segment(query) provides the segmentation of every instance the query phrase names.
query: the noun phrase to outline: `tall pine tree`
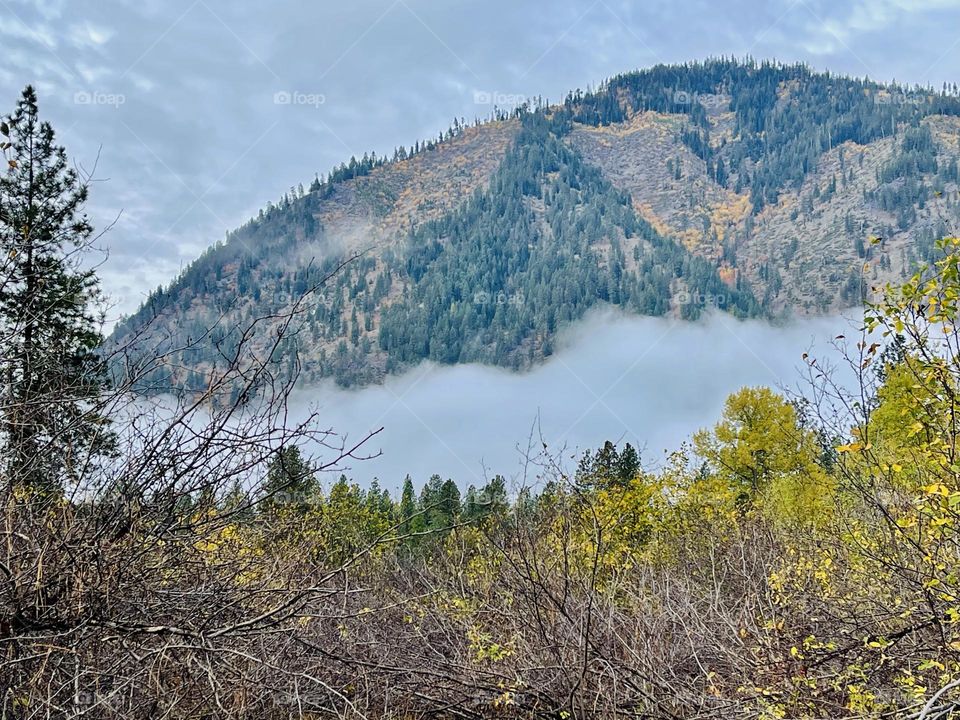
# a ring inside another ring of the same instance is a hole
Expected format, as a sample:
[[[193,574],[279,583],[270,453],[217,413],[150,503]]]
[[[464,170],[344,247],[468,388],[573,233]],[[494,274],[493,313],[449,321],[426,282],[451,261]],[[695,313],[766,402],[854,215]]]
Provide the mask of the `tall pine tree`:
[[[417,501],[411,476],[407,475],[403,484],[399,512],[402,523],[400,527],[401,532],[405,534],[422,530],[423,521],[421,517],[417,515],[418,511]]]
[[[302,455],[298,447],[293,444],[280,449],[269,465],[267,477],[263,489],[264,499],[262,505],[263,510],[267,512],[275,512],[283,508],[292,509],[303,512],[319,500],[320,486],[313,467]]]
[[[56,144],[51,124],[39,120],[35,90],[26,87],[12,115],[0,125],[6,167],[0,178],[0,332],[3,344],[0,367],[3,386],[0,418],[8,487],[29,487],[45,493],[56,493],[67,483],[80,483],[113,443],[108,422],[98,410],[96,400],[105,388],[106,370],[96,351],[101,342],[102,315],[94,315],[100,299],[98,281],[89,263],[93,229],[82,209],[88,193],[87,181],[68,165],[64,148]]]

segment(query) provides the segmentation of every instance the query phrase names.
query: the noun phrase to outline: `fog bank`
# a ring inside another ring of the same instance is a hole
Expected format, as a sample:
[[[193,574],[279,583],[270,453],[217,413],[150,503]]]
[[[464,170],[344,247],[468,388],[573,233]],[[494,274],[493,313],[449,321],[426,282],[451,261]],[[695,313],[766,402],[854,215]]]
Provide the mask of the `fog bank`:
[[[478,365],[442,366],[426,363],[379,386],[347,391],[328,384],[297,391],[295,405],[318,410],[323,424],[354,440],[382,426],[384,430],[369,442],[367,453],[381,451],[381,457],[352,464],[347,475],[364,484],[376,477],[386,487],[396,489],[408,472],[418,487],[434,473],[455,479],[462,487],[483,482],[495,472],[514,478],[521,470],[532,430],[537,451],[542,448],[540,436],[554,452],[564,447],[568,457],[599,446],[607,439],[632,443],[641,450],[645,468],[661,462],[665,451],[675,449],[695,431],[716,422],[726,396],[745,385],[797,388],[802,381],[803,352],[811,352],[824,359],[837,355],[829,342],[841,332],[852,338],[858,321],[857,314],[794,321],[781,327],[761,321],[741,321],[716,313],[696,323],[625,315],[609,309],[593,312],[562,335],[557,344],[557,353],[544,364],[523,374]]]

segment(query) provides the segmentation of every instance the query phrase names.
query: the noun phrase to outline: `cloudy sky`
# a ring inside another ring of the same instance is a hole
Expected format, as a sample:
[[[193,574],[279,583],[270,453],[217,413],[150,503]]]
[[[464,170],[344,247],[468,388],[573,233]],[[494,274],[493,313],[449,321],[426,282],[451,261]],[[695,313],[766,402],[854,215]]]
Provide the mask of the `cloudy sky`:
[[[111,254],[101,274],[119,312],[131,312],[150,288],[169,280],[201,251],[293,185],[369,149],[382,154],[448,127],[453,117],[487,116],[491,100],[540,95],[552,100],[620,72],[657,63],[727,55],[807,61],[815,67],[880,79],[937,85],[956,80],[960,66],[960,2],[953,0],[773,0],[767,3],[738,0],[540,0],[368,0],[252,3],[221,0],[0,0],[0,101],[10,109],[21,87],[28,82],[38,86],[42,112],[54,123],[73,158],[88,168],[101,152],[91,212],[101,226],[122,211],[119,221],[105,242]]]

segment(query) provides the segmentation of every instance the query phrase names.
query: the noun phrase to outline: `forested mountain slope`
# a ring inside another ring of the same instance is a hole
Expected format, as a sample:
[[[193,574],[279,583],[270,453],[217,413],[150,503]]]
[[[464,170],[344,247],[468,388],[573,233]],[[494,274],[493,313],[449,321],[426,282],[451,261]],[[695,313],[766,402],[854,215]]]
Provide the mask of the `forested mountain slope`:
[[[720,61],[660,67],[616,77],[594,92],[573,92],[560,106],[525,108],[469,127],[459,121],[436,142],[398,149],[391,160],[365,156],[288,195],[212,248],[169,286],[154,293],[137,314],[119,324],[113,339],[133,349],[171,349],[165,369],[154,377],[154,390],[178,385],[200,390],[255,318],[278,313],[355,253],[361,253],[306,303],[302,330],[271,354],[310,381],[332,376],[343,384],[366,384],[425,358],[444,363],[480,361],[520,369],[550,355],[557,330],[596,303],[611,303],[633,312],[693,319],[711,305],[740,316],[821,313],[860,302],[870,285],[902,276],[933,253],[933,239],[957,224],[959,101],[955,88],[914,90],[812,72],[806,67]],[[270,322],[258,326],[267,348]]]

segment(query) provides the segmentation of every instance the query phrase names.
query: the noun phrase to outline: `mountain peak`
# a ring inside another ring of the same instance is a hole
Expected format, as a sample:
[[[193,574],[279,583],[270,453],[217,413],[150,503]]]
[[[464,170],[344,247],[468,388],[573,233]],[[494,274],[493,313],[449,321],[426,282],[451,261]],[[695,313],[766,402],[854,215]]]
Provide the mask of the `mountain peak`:
[[[897,86],[815,72],[803,65],[719,59],[682,65],[662,65],[617,76],[590,92],[572,91],[560,106],[523,107],[471,126],[458,121],[435,141],[396,150],[392,158],[354,158],[305,191],[295,190],[198,258],[170,287],[157,292],[114,332],[116,342],[183,344],[153,379],[153,387],[199,389],[229,354],[232,339],[258,317],[277,313],[311,290],[301,312],[302,330],[284,348],[269,355],[309,382],[331,377],[346,385],[370,383],[419,361],[492,363],[520,370],[550,355],[557,331],[599,302],[641,313],[693,320],[709,308],[742,316],[821,313],[862,302],[871,285],[904,276],[933,253],[933,241],[957,216],[959,100],[955,92]],[[189,346],[189,339],[213,332],[215,351]],[[353,260],[311,292],[348,257]]]

